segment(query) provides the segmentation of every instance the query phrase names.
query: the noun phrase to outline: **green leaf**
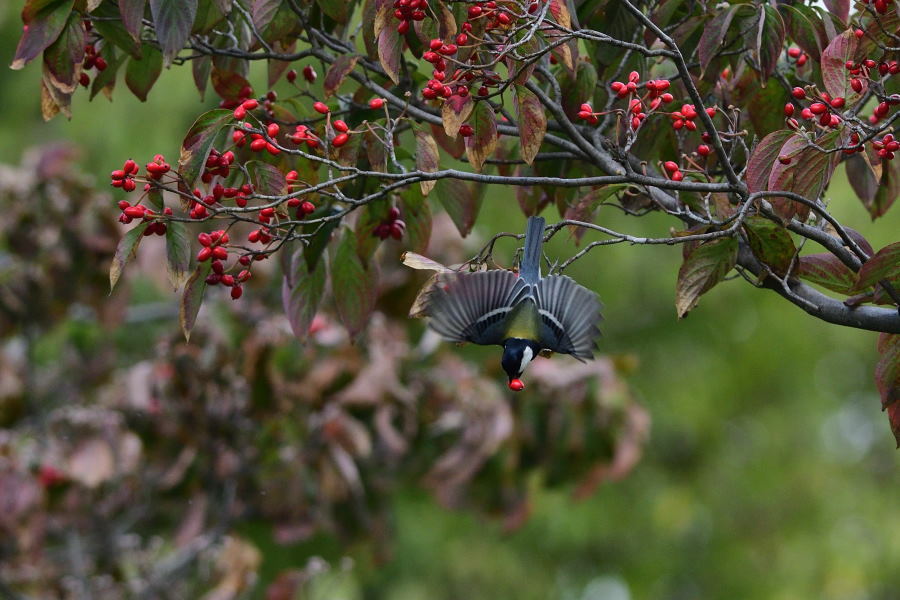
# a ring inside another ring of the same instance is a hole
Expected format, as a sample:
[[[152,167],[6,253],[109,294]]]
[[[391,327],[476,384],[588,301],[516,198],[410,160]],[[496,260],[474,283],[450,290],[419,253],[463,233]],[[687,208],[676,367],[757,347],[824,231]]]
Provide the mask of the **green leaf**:
[[[352,231],[346,228],[331,264],[331,280],[335,306],[338,316],[352,337],[364,329],[375,304],[377,289],[377,277],[374,263],[367,270],[356,252],[356,238]]]
[[[777,275],[786,275],[797,251],[790,233],[782,226],[762,217],[756,216],[746,218],[743,225],[747,236],[749,245],[755,257],[763,263],[769,266]]]
[[[233,117],[233,111],[222,109],[214,109],[203,114],[197,119],[183,140],[179,163],[179,171],[184,179],[188,190],[192,188],[201,175],[210,151],[219,132],[226,127]]]
[[[438,171],[440,167],[439,163],[440,157],[437,144],[432,135],[427,131],[420,129],[416,129],[414,133],[416,141],[416,169],[426,173],[430,173]],[[420,187],[423,195],[427,196],[435,186],[438,181],[435,180],[420,181]]]
[[[432,228],[432,216],[429,202],[414,188],[408,188],[403,195],[400,202],[401,218],[406,224],[406,230],[404,240],[405,247],[419,253],[425,252],[429,244]]]
[[[314,270],[331,239],[333,233],[340,223],[340,220],[332,220],[323,224],[321,223],[313,225],[304,225],[303,230],[304,234],[316,233],[309,241],[304,250],[304,254],[307,264],[307,269],[310,271]],[[309,216],[312,219],[316,219],[334,215],[340,212],[340,209],[336,207],[321,207]]]
[[[532,164],[540,148],[547,129],[547,119],[544,107],[536,95],[523,86],[515,85],[516,94],[514,98],[520,136],[520,153],[523,160],[528,164]]]
[[[560,83],[562,94],[562,105],[567,116],[574,121],[580,111],[580,105],[584,103],[592,103],[598,80],[597,70],[591,62],[580,61],[576,67],[575,78],[571,77],[568,70],[563,70]]]
[[[66,26],[73,8],[74,0],[58,0],[54,1],[40,0],[27,0],[22,10],[22,21],[27,28],[20,39],[13,58],[10,68],[17,70],[21,69],[29,62],[38,56],[57,39]]]
[[[207,88],[207,84],[210,78],[212,63],[211,57],[207,56],[202,56],[191,61],[192,74],[195,85],[200,95],[201,101],[205,96],[205,92]]]
[[[324,14],[339,23],[347,23],[352,12],[354,2],[351,0],[316,0],[316,2]]]
[[[255,192],[265,195],[276,196],[286,195],[287,191],[287,182],[283,173],[273,165],[259,161],[253,160],[246,163]]]
[[[876,284],[879,280],[891,280],[900,277],[900,242],[896,242],[883,248],[865,262],[858,273],[858,277],[855,289],[861,291]]]
[[[186,340],[189,340],[191,332],[195,324],[198,313],[202,304],[205,290],[207,286],[206,279],[211,270],[211,261],[206,261],[198,264],[193,273],[186,283],[182,295],[180,303],[179,316],[180,323]]]
[[[737,240],[733,238],[723,238],[702,244],[694,249],[685,259],[678,273],[675,304],[678,317],[682,318],[697,305],[700,296],[708,291],[723,279],[736,263],[738,244]]]
[[[133,92],[135,96],[143,102],[147,100],[147,95],[161,73],[163,61],[161,53],[149,44],[145,44],[142,51],[142,57],[139,61],[132,56],[129,60],[126,69],[125,80],[127,87]]]
[[[101,4],[92,14],[92,23],[95,30],[108,42],[137,59],[141,59],[141,43],[139,37],[137,37],[127,28],[122,19],[122,11],[126,10],[121,1],[119,10],[113,4],[105,3]],[[137,17],[138,35],[140,30],[141,20],[143,16],[143,7],[141,15]]]
[[[166,225],[167,271],[169,280],[175,290],[181,287],[186,281],[191,261],[191,247],[188,229],[185,223],[170,220]]]
[[[357,252],[360,258],[364,261],[368,261],[374,253],[381,241],[381,240],[374,235],[375,228],[381,223],[387,219],[391,204],[389,200],[383,199],[378,201],[369,203],[363,207],[357,220],[354,231],[357,241]]]
[[[764,83],[774,71],[783,49],[785,37],[785,25],[778,11],[772,6],[765,4],[760,6],[760,14],[754,47],[758,63],[760,67],[763,81]]]
[[[881,398],[882,406],[887,412],[891,429],[900,449],[900,395],[900,335],[896,334],[880,333],[877,346],[880,357],[875,369],[875,382]]]
[[[171,61],[174,56],[185,46],[191,31],[197,11],[198,0],[150,0],[150,6],[157,38],[162,46],[162,52],[167,64]]]
[[[729,5],[720,12],[705,26],[698,45],[698,52],[701,68],[701,72],[705,72],[710,64],[717,55],[723,44],[732,22],[739,11],[751,11],[753,6],[746,4]]]
[[[286,266],[289,272],[285,273],[282,282],[282,301],[285,312],[295,336],[301,341],[305,340],[308,332],[324,293],[327,276],[323,265],[310,271],[307,262],[303,257],[302,250],[292,252],[291,258]]]
[[[779,8],[786,22],[790,39],[796,43],[804,52],[811,56],[813,60],[820,61],[822,51],[828,44],[828,38],[821,19],[815,11],[804,5],[794,5],[780,4]]]
[[[144,222],[126,232],[121,239],[117,247],[110,269],[110,291],[112,292],[124,271],[125,266],[135,257],[140,243],[149,224],[150,223]]]
[[[856,280],[856,274],[840,261],[837,257],[830,253],[819,253],[800,257],[795,273],[800,278],[840,294],[849,295],[853,293]]]
[[[282,3],[282,0],[253,0],[250,9],[251,19],[253,24],[257,31],[262,31],[271,23]]]
[[[43,53],[44,75],[54,87],[63,92],[70,93],[74,92],[78,85],[78,77],[81,72],[81,63],[84,57],[85,37],[85,29],[80,16],[73,12],[69,17],[66,25],[60,35]]]
[[[498,140],[496,117],[489,103],[485,102],[476,102],[470,122],[474,131],[473,135],[465,138],[466,151],[469,162],[475,171],[481,172],[485,160],[494,154]]]
[[[435,190],[438,199],[458,229],[462,237],[466,237],[471,232],[481,207],[484,191],[484,185],[475,183],[469,183],[453,179],[445,178],[438,181]]]

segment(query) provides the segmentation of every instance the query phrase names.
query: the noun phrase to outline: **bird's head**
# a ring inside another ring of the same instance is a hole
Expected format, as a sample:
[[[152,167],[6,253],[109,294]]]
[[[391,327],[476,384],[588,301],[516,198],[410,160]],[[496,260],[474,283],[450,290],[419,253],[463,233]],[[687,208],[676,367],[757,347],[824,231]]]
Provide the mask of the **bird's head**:
[[[509,388],[515,391],[520,391],[525,388],[520,379],[519,379],[527,366],[530,362],[541,350],[534,341],[518,338],[509,338],[504,343],[504,349],[501,364],[509,379]]]

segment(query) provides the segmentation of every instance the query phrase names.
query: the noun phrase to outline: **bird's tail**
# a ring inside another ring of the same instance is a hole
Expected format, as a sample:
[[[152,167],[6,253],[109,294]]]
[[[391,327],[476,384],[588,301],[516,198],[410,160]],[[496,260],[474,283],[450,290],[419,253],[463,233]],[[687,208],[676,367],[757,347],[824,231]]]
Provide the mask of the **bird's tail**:
[[[535,284],[541,279],[540,268],[542,257],[542,249],[545,224],[545,220],[541,217],[533,216],[528,218],[526,230],[523,255],[520,263],[519,274],[526,283]]]

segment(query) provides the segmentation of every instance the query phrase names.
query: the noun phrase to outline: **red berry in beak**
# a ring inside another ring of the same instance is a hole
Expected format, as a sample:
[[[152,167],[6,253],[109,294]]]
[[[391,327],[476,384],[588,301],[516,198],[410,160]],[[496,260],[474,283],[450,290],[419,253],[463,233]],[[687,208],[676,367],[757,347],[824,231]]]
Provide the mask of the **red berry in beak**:
[[[522,391],[525,387],[524,383],[519,379],[512,379],[509,383],[509,389],[516,391]]]

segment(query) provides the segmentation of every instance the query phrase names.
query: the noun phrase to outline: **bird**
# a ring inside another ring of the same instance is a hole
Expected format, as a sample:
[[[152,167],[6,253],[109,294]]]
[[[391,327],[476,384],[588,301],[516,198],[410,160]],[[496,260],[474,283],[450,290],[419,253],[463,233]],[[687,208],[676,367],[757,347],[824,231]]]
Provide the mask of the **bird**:
[[[509,380],[508,387],[515,392],[523,390],[522,374],[533,359],[544,350],[571,355],[582,361],[592,359],[600,337],[601,305],[598,295],[564,275],[541,276],[545,223],[544,217],[532,216],[527,221],[523,253],[517,273],[503,269],[474,272],[445,271],[438,274],[423,299],[421,315],[428,318],[428,326],[448,341],[503,346],[501,365]]]

